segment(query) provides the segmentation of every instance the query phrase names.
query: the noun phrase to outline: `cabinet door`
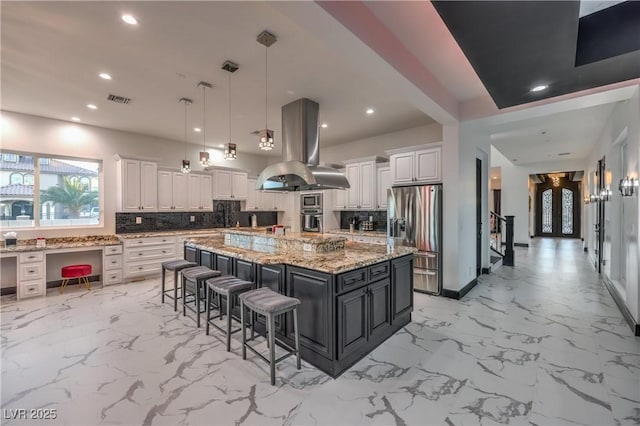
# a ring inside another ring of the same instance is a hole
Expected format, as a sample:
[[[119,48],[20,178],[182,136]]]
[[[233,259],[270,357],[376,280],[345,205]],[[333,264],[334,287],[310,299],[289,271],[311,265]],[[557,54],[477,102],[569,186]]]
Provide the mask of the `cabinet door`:
[[[158,171],[158,211],[165,211],[172,210],[173,204],[173,199],[172,172],[168,171]]]
[[[390,168],[386,167],[387,168],[381,168],[377,170],[377,203],[376,208],[382,210],[387,210],[388,197],[387,190],[391,187],[390,176]]]
[[[394,321],[401,315],[411,311],[413,307],[413,256],[406,256],[392,261],[391,289],[392,299],[392,320]]]
[[[184,249],[184,256],[185,260],[192,262],[196,262],[200,259],[197,259],[197,249],[193,248],[194,247],[185,246]]]
[[[346,190],[346,194],[347,200],[346,204],[348,209],[358,209],[360,204],[360,179],[361,175],[360,170],[360,164],[351,164],[346,166],[346,176],[350,184],[350,188]]]
[[[273,203],[273,209],[276,211],[286,211],[285,204],[285,194],[280,192],[275,192],[277,193],[273,193],[274,202]]]
[[[240,200],[246,199],[247,195],[247,174],[243,172],[232,172],[232,198],[237,199],[242,199]]]
[[[259,208],[262,210],[268,211],[272,211],[274,210],[275,200],[275,196],[273,192],[262,191],[260,194],[260,199]]]
[[[141,184],[140,179],[140,162],[136,160],[123,159],[121,164],[122,170],[122,211],[139,211],[141,206],[140,199]]]
[[[201,175],[200,194],[200,204],[203,210],[211,211],[213,207],[212,196],[212,176],[208,175]]]
[[[441,147],[431,148],[415,152],[415,176],[417,181],[425,181],[438,182],[441,180],[440,165],[440,157]]]
[[[409,183],[413,182],[414,174],[415,153],[411,152],[410,153],[396,154],[391,156],[390,162],[391,176],[393,184]]]
[[[360,164],[360,198],[359,209],[363,209],[372,210],[376,208],[377,195],[376,188],[376,183],[377,179],[375,162],[371,161],[372,162],[364,162]]]
[[[255,265],[251,262],[240,259],[235,259],[235,276],[243,280],[248,281],[255,282]]]
[[[172,172],[172,192],[173,204],[174,210],[185,210],[187,206],[187,175],[179,172]]]
[[[189,174],[187,178],[187,210],[200,210],[201,205],[200,201],[201,185],[201,176],[194,174]]]
[[[216,254],[216,270],[220,271],[224,275],[233,275],[233,258],[224,255]]]
[[[338,331],[337,335],[338,347],[338,359],[342,359],[352,354],[354,354],[360,349],[366,346],[368,338],[368,330],[367,321],[368,317],[367,294],[367,287],[344,294],[337,297],[337,319]]]
[[[156,162],[140,161],[140,197],[142,210],[155,211],[157,208],[157,197],[158,193],[157,178],[157,166]]]
[[[334,326],[333,295],[332,287],[333,283],[331,275],[301,268],[287,266],[287,292],[289,296],[299,299],[301,303],[298,308],[300,344],[331,361],[334,357],[334,343],[332,339]],[[293,329],[292,322],[287,321],[287,334],[292,337]]]
[[[247,179],[247,196],[245,206],[245,210],[249,211],[257,209],[258,205],[257,201],[258,201],[257,197],[259,193],[255,188],[256,180],[254,179]]]
[[[337,189],[339,190],[335,190],[334,199],[335,199],[334,206],[334,210],[346,210],[347,206],[346,204],[347,202],[347,190],[341,190]]]
[[[285,267],[282,265],[258,265],[258,285],[261,287],[266,287],[281,294],[286,294],[285,289]],[[284,335],[286,331],[285,315],[277,315],[275,321],[276,325],[276,329],[279,333]],[[264,316],[258,316],[257,320],[266,328]]]
[[[199,262],[198,262],[200,266],[205,266],[211,269],[214,269],[214,254],[208,251],[202,250],[200,252],[200,258]]]
[[[369,328],[369,334],[373,339],[380,335],[385,335],[391,327],[392,320],[391,309],[391,286],[390,279],[386,278],[368,286],[368,290],[369,298],[368,297],[369,320],[368,324]]]
[[[232,193],[232,176],[230,171],[220,170],[216,170],[214,173],[214,180],[213,184],[214,188],[214,199],[231,199]]]

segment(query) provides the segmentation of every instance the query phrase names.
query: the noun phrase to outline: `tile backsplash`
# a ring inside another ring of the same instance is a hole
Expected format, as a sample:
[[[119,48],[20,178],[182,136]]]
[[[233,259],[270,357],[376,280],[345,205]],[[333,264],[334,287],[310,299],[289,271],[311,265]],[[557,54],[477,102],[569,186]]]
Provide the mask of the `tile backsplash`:
[[[367,220],[372,216],[374,224],[374,230],[379,231],[386,231],[387,223],[387,211],[340,211],[340,225],[341,229],[348,229],[351,222],[351,220],[354,216],[358,217],[360,222]]]
[[[251,226],[250,212],[241,212],[241,201],[219,201],[213,200],[213,211],[201,212],[168,212],[146,213],[116,213],[116,233],[130,233],[177,230],[183,229],[187,230],[229,227],[235,226],[236,222],[240,222],[240,226]],[[258,222],[258,226],[269,226],[277,223],[277,212],[255,212]],[[142,224],[136,224],[136,217],[142,217]],[[192,215],[196,221],[189,221]]]

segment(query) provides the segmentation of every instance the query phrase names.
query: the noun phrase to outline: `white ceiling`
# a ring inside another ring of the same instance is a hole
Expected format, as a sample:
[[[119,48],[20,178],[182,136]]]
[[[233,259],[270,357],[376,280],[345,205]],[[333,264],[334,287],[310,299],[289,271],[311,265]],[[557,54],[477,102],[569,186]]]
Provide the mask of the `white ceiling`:
[[[612,113],[615,103],[608,103],[594,106],[554,114],[494,125],[490,127],[492,145],[510,160],[519,165],[552,161],[585,159],[601,135],[605,124]],[[557,154],[569,152],[571,154],[561,156]]]
[[[580,0],[579,17],[583,17],[605,9],[624,2],[626,0]]]
[[[188,142],[202,143],[202,133],[194,133],[193,127],[202,127],[202,91],[195,86],[201,79],[215,85],[207,96],[207,145],[211,147],[228,141],[228,74],[219,68],[227,58],[241,67],[232,77],[232,110],[231,137],[241,151],[261,153],[251,132],[264,127],[264,47],[254,40],[264,28],[278,36],[278,42],[269,49],[269,127],[276,131],[276,148],[270,155],[280,155],[280,106],[300,97],[308,97],[320,103],[320,119],[330,125],[321,131],[321,145],[331,145],[433,122],[429,117],[356,65],[343,59],[266,2],[3,2],[1,59],[2,109],[65,120],[78,115],[83,123],[183,141],[184,136],[183,107],[177,100],[182,97],[192,98],[195,104],[189,108]],[[130,105],[121,105],[105,100],[109,93],[133,98]],[[139,25],[130,27],[119,18],[124,13],[130,13],[138,19]],[[99,72],[108,72],[114,79],[108,82],[98,78]],[[88,103],[97,104],[97,112],[86,109]],[[364,113],[369,106],[377,111],[370,116]]]

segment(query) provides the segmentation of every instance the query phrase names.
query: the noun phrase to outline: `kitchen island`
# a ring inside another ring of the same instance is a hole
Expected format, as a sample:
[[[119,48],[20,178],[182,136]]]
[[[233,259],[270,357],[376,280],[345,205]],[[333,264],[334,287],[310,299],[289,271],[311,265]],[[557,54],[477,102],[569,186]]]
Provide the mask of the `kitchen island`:
[[[410,322],[413,308],[413,248],[398,248],[389,252],[385,246],[351,242],[342,237],[302,234],[282,236],[227,230],[218,236],[193,238],[185,242],[185,258],[221,272],[254,282],[260,287],[266,287],[300,300],[299,319],[301,354],[303,359],[335,378],[404,326]],[[293,321],[288,313],[276,319],[277,337],[293,345]],[[255,328],[259,331],[264,330],[264,322],[259,318]],[[245,237],[253,235],[257,238],[248,241]],[[304,249],[299,250],[298,242]]]

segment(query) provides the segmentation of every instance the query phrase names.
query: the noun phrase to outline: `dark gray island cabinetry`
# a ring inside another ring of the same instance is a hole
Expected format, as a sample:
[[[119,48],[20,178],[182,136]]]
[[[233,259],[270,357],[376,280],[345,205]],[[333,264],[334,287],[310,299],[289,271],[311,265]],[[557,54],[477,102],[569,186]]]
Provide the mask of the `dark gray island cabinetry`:
[[[268,287],[275,291],[299,299],[301,304],[298,310],[302,358],[333,377],[337,377],[397,331],[410,322],[413,305],[413,255],[409,253],[381,256],[385,260],[349,270],[326,272],[316,263],[310,262],[314,269],[288,263],[284,256],[281,263],[269,263],[275,260],[272,255],[269,259],[239,251],[236,258],[228,247],[217,248],[208,244],[192,244],[186,246],[185,255],[194,258],[200,263],[255,282],[260,286]],[[293,345],[293,322],[291,316],[283,316],[276,319],[276,328],[279,338]],[[255,327],[259,331],[264,330],[264,324],[259,317]]]

